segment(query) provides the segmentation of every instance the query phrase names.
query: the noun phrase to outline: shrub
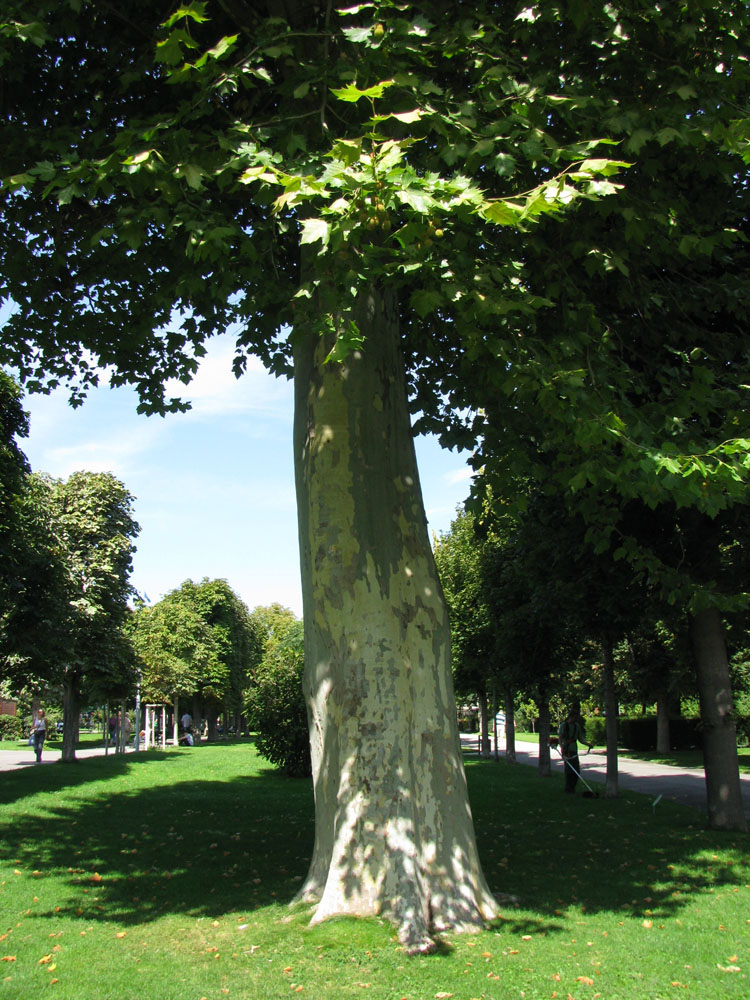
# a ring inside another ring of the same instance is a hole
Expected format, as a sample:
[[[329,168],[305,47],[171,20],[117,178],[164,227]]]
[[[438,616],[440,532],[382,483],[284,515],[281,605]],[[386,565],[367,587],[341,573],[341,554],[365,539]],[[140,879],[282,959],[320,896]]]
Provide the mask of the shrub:
[[[735,721],[736,725],[738,745],[746,746],[750,746],[750,715],[742,714],[736,716]]]
[[[256,743],[259,753],[270,762],[280,767],[290,776],[299,777],[310,776],[312,772],[310,756],[307,716],[302,687],[302,676],[304,661],[302,623],[295,621],[282,635],[269,640],[265,652],[246,697],[246,709],[250,727],[257,735]]]
[[[17,740],[22,738],[24,734],[22,720],[20,716],[0,715],[0,740]]]
[[[602,746],[606,744],[606,718],[603,716],[588,717],[585,721],[585,730],[586,742],[592,746]]]
[[[657,718],[652,716],[633,718],[620,718],[620,745],[630,750],[655,750],[657,738]],[[670,720],[670,748],[676,750],[688,749],[701,746],[700,719],[679,718]]]

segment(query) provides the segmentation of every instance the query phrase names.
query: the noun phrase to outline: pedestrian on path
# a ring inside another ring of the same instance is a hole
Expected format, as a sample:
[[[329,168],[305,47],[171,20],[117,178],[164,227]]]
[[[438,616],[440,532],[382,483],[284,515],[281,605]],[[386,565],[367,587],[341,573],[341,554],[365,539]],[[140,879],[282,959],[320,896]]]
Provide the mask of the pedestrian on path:
[[[33,722],[31,733],[37,763],[41,763],[43,743],[46,737],[46,719],[44,709],[39,708],[37,712],[36,716]]]

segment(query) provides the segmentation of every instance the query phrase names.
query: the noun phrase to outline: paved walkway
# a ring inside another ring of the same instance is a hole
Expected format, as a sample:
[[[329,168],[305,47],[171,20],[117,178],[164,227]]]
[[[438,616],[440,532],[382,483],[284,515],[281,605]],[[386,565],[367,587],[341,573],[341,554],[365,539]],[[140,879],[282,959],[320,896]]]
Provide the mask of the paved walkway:
[[[618,766],[619,787],[647,795],[654,799],[659,796],[706,812],[705,777],[702,769],[680,768],[619,757]],[[593,752],[581,757],[581,772],[584,779],[594,786],[604,784],[606,775],[606,760],[603,753]],[[9,771],[35,765],[33,750],[0,750],[0,771]],[[519,763],[536,766],[538,759],[538,744],[516,740],[516,758]],[[60,743],[53,743],[44,747],[42,766],[57,762],[60,756]],[[746,815],[750,818],[750,775],[744,774],[740,778]],[[81,758],[105,755],[104,747],[78,749],[76,755]],[[477,749],[477,737],[462,735],[462,743],[465,749]],[[562,762],[553,750],[552,769],[562,775]],[[114,757],[114,751],[110,749],[109,754]]]
[[[705,780],[703,769],[682,768],[619,757],[618,762],[618,783],[621,788],[645,794],[655,799],[659,796],[707,812]],[[597,785],[604,785],[606,777],[606,758],[603,752],[593,751],[580,757],[582,777],[597,790]],[[538,766],[538,744],[516,740],[516,758],[519,763]],[[740,779],[746,815],[750,818],[750,775],[744,773]],[[552,751],[551,768],[562,776],[563,765],[556,751]],[[461,737],[464,749],[477,748],[477,736]]]
[[[30,766],[36,766],[33,748],[29,746],[28,750],[5,750],[0,746],[0,771],[10,771]],[[56,741],[51,744],[45,742],[42,755],[42,765],[48,765],[60,761],[62,741]],[[80,748],[76,750],[76,758],[84,758],[105,755],[105,749],[101,746],[91,748]],[[108,755],[112,757],[116,756],[113,748],[109,748]],[[125,752],[129,754],[133,752],[132,748],[128,748]]]

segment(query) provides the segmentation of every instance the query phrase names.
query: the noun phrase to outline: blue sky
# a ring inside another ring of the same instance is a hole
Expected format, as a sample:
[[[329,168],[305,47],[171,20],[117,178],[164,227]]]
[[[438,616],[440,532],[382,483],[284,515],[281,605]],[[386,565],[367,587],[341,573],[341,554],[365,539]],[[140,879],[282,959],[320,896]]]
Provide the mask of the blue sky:
[[[77,470],[113,472],[135,497],[135,516],[141,527],[131,581],[152,603],[187,579],[225,578],[250,608],[277,602],[301,614],[292,451],[292,385],[267,374],[257,361],[239,381],[231,373],[233,340],[217,337],[191,386],[173,391],[191,400],[194,408],[187,414],[145,417],[136,413],[137,398],[131,389],[98,388],[78,410],[70,408],[64,390],[48,396],[26,395],[23,405],[30,414],[30,436],[20,443],[34,470],[62,478]],[[458,507],[468,495],[470,478],[464,455],[442,449],[434,438],[417,439],[417,453],[430,533],[447,531]]]

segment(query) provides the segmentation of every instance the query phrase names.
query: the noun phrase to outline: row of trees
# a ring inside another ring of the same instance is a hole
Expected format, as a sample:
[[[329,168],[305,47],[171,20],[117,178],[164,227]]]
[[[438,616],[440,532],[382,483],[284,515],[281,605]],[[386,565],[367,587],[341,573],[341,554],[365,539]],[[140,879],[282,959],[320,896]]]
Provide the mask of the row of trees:
[[[451,443],[478,447],[477,460],[506,480],[522,472],[577,496],[596,549],[620,538],[611,555],[676,593],[678,573],[620,521],[631,502],[665,514],[685,510],[698,519],[689,559],[698,569],[717,556],[716,527],[746,498],[748,473],[746,222],[749,6],[740,0],[668,4],[639,0],[369,2],[352,6],[285,0],[189,0],[165,17],[147,0],[118,5],[18,0],[0,23],[5,142],[0,152],[0,293],[14,302],[0,352],[33,386],[70,379],[77,400],[103,365],[138,388],[145,410],[179,408],[164,392],[169,378],[190,379],[210,335],[236,328],[238,375],[251,351],[295,379],[295,442],[305,629],[305,675],[316,799],[316,851],[301,896],[317,903],[315,921],[337,913],[387,913],[409,950],[430,950],[437,930],[474,925],[498,913],[477,856],[456,731],[447,615],[427,535],[409,424],[409,411]],[[719,645],[724,595],[706,584],[688,596],[707,703],[717,703],[716,733],[725,740]],[[715,824],[739,823],[735,792],[727,786],[731,809],[712,813]]]
[[[0,370],[0,660],[3,686],[12,694],[41,694],[62,701],[64,726],[62,761],[74,761],[80,711],[86,705],[133,700],[137,686],[145,700],[175,704],[183,698],[196,722],[206,719],[209,739],[215,738],[219,716],[239,733],[246,712],[252,726],[262,729],[261,748],[274,763],[282,760],[293,773],[309,773],[309,748],[297,748],[290,758],[286,747],[281,758],[275,747],[284,737],[285,721],[277,683],[302,656],[302,623],[289,611],[276,605],[250,611],[225,580],[186,581],[152,607],[141,602],[129,581],[138,528],[133,516],[134,499],[119,480],[110,474],[79,472],[62,481],[32,472],[17,440],[29,432],[19,385]],[[301,698],[300,676],[296,668],[294,698],[298,709]],[[293,697],[287,681],[287,698]]]
[[[690,640],[690,615],[687,607],[666,602],[654,582],[638,578],[625,561],[613,561],[609,552],[597,552],[587,536],[586,524],[556,496],[536,491],[523,511],[497,500],[487,488],[483,503],[458,515],[448,532],[436,540],[436,558],[451,616],[454,671],[458,691],[479,701],[485,741],[488,704],[499,698],[504,702],[509,754],[514,753],[514,706],[521,700],[531,700],[538,716],[540,740],[540,773],[549,775],[549,734],[558,719],[551,718],[550,706],[586,702],[606,716],[608,754],[607,795],[617,794],[617,722],[621,705],[656,706],[658,750],[670,751],[670,722],[680,717],[683,698],[694,704],[698,693],[695,656]],[[747,701],[747,638],[743,615],[732,615],[728,621],[735,660],[734,677]],[[717,761],[711,757],[709,728],[716,722],[701,703],[701,736],[707,747],[706,772],[718,766],[736,771],[736,743],[730,747],[730,761]],[[723,548],[723,573],[742,573],[742,546],[734,539]],[[734,725],[732,714],[724,724]],[[725,696],[731,706],[731,689]]]
[[[134,544],[139,528],[133,516],[133,499],[122,483],[110,474],[78,472],[63,481],[32,472],[16,438],[27,434],[27,419],[16,382],[0,371],[0,595],[0,656],[3,678],[11,691],[52,689],[61,693],[64,717],[63,761],[74,760],[81,700],[91,703],[126,694],[133,676],[132,652],[124,634],[132,588],[129,582]]]

